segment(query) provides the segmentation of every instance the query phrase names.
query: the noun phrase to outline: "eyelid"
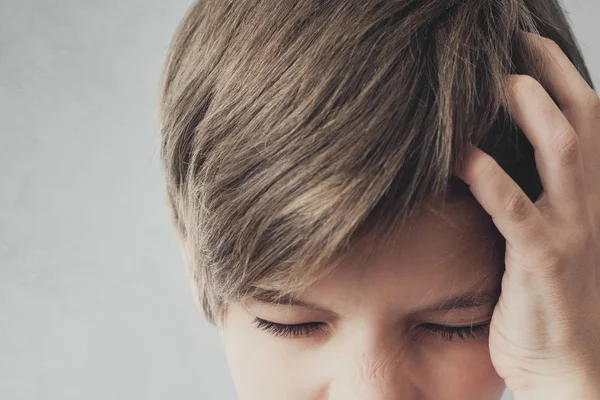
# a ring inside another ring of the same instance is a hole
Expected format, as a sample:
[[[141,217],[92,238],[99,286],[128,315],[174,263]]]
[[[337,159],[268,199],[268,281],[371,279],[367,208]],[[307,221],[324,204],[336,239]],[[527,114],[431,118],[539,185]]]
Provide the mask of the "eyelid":
[[[469,339],[477,339],[487,335],[491,320],[465,326],[452,326],[427,323],[419,325],[420,330],[415,333],[414,339],[419,341],[433,337],[439,338],[447,342],[451,342],[457,336],[461,341],[465,342]],[[323,322],[313,322],[294,324],[282,324],[269,321],[257,317],[252,321],[257,327],[277,337],[290,338],[298,338],[311,336],[314,332],[322,332],[328,324]]]
[[[422,330],[414,336],[419,340],[421,340],[430,336],[441,336],[441,339],[447,342],[453,341],[455,336],[458,336],[460,340],[464,341],[468,340],[464,338],[475,339],[487,336],[489,328],[490,328],[491,320],[485,322],[463,326],[449,326],[433,324],[422,324]]]
[[[302,336],[309,336],[311,333],[325,330],[326,323],[318,322],[312,322],[296,324],[282,324],[269,321],[257,317],[252,321],[258,328],[276,336],[298,338]],[[302,334],[303,331],[305,335]]]

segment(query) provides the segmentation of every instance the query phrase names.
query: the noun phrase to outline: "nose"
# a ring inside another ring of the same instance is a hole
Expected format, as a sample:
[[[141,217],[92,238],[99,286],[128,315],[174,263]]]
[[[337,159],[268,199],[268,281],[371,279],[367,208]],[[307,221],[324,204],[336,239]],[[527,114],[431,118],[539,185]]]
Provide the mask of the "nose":
[[[328,400],[423,400],[416,385],[412,381],[410,371],[410,359],[405,355],[397,354],[397,352],[382,352],[368,354],[364,352],[358,354],[346,361],[346,365],[338,370],[338,374],[331,384]]]

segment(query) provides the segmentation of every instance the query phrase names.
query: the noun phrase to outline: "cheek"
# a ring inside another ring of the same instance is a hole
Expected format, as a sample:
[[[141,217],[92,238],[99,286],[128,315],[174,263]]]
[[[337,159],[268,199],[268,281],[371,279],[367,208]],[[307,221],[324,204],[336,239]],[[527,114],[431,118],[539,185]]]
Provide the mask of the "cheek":
[[[302,349],[292,345],[288,341],[272,337],[268,334],[254,328],[248,315],[243,312],[232,311],[228,318],[226,327],[221,330],[221,334],[231,375],[235,385],[239,400],[305,400],[314,398],[314,387],[311,387],[311,378],[301,374],[307,369],[296,362],[303,353]]]
[[[504,381],[495,371],[489,355],[489,347],[487,341],[472,341],[472,342],[452,344],[443,344],[438,348],[432,351],[427,363],[432,375],[428,378],[430,387],[436,387],[435,398],[474,400],[495,400],[500,399],[505,389]]]
[[[221,332],[230,371],[240,400],[302,400],[325,399],[328,385],[335,384],[343,369],[332,360],[347,360],[346,366],[353,364],[347,358],[353,349],[343,349],[336,347],[337,352],[327,351],[323,348],[303,341],[292,341],[274,338],[267,334],[254,328],[248,315],[231,309],[226,326]],[[411,355],[410,368],[412,372],[409,378],[427,398],[454,400],[499,400],[505,388],[504,382],[497,374],[490,360],[488,343],[485,339],[463,343],[459,341],[447,343],[440,341],[420,347]]]

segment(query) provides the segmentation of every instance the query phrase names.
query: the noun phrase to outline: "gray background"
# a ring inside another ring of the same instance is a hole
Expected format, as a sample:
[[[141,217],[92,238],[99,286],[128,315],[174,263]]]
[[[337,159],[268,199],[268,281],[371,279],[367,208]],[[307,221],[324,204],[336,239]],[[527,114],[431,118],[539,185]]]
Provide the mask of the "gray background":
[[[234,399],[234,393],[216,328],[206,323],[193,302],[187,276],[166,209],[160,171],[156,120],[159,76],[166,51],[175,27],[192,0],[151,1],[134,0],[74,1],[0,0],[0,398],[9,400],[52,399]],[[570,0],[565,3],[596,83],[600,69],[600,47],[597,28],[600,4],[592,0]]]

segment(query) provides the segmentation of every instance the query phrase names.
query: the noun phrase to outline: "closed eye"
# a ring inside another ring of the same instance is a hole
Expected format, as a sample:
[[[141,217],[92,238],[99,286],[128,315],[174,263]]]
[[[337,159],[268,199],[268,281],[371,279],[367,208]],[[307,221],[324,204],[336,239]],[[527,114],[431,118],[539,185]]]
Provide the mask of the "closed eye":
[[[490,320],[481,324],[458,327],[433,324],[423,324],[419,326],[420,330],[415,337],[419,340],[431,338],[439,338],[447,342],[451,341],[457,338],[463,341],[478,339],[488,335]],[[253,322],[258,328],[267,332],[277,337],[292,338],[309,337],[322,332],[327,328],[327,324],[320,322],[313,322],[298,324],[279,324],[256,317]]]
[[[310,336],[316,333],[318,333],[324,330],[327,324],[319,322],[314,322],[298,324],[281,324],[272,322],[259,318],[255,318],[254,322],[257,327],[277,337],[291,337],[295,338],[305,336]]]
[[[463,341],[466,341],[470,339],[478,339],[487,336],[489,332],[490,321],[479,324],[461,327],[457,327],[432,324],[425,324],[421,325],[422,331],[417,334],[417,339],[422,339],[426,337],[438,337],[445,341],[449,342],[457,338]]]

